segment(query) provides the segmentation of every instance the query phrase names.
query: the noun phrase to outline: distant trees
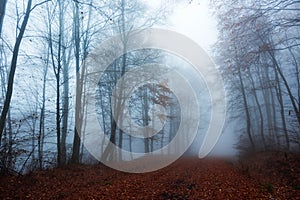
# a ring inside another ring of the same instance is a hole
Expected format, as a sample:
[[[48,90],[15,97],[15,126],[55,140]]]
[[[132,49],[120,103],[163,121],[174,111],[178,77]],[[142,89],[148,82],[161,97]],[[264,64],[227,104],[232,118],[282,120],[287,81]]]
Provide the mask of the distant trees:
[[[0,133],[0,167],[4,166],[22,172],[28,169],[32,170],[37,167],[41,169],[47,165],[63,166],[69,162],[78,163],[87,154],[80,139],[81,130],[76,130],[86,127],[81,118],[85,110],[85,96],[83,92],[84,72],[86,68],[86,59],[93,48],[106,39],[115,34],[121,34],[123,39],[123,45],[126,50],[126,32],[138,28],[150,27],[163,18],[164,12],[148,13],[146,4],[136,1],[128,1],[124,0],[103,2],[99,1],[51,1],[47,0],[34,3],[30,0],[25,4],[20,5],[12,3],[6,9],[6,0],[0,2],[0,32],[6,34],[1,34],[1,66],[0,70],[1,84],[1,93],[0,106],[1,110]],[[112,91],[113,85],[129,68],[153,61],[159,57],[157,52],[143,51],[124,55],[116,61],[114,70],[105,81],[112,86],[101,93],[102,103],[105,114],[102,121],[109,137],[115,137],[114,143],[122,147],[128,137],[124,136],[122,130],[118,128],[108,106],[107,92]],[[134,108],[137,114],[141,112],[143,124],[147,124],[151,117],[142,108],[149,109],[153,95],[149,88],[140,94],[144,97],[142,107]],[[3,38],[2,36],[13,35],[9,32],[12,27],[2,28],[6,24],[15,23],[16,36],[15,45],[11,44],[11,38]],[[150,139],[153,147],[153,139],[145,138],[145,151],[150,151]],[[5,13],[17,12],[16,19],[3,17]],[[20,71],[15,71],[18,67],[18,57],[22,64]],[[121,105],[123,100],[117,99],[117,105]],[[11,63],[7,58],[8,54],[12,56]],[[21,40],[25,40],[23,48],[21,44]],[[14,85],[16,90],[12,96]],[[25,79],[28,86],[23,84]],[[131,141],[128,147],[132,148]]]
[[[299,73],[298,62],[300,54],[299,37],[299,24],[297,12],[299,12],[300,7],[300,2],[291,0],[285,1],[234,1],[236,2],[212,0],[212,4],[215,9],[215,15],[218,21],[218,26],[220,33],[218,42],[215,47],[218,63],[231,91],[229,98],[231,117],[236,118],[240,122],[244,122],[245,126],[239,127],[247,133],[247,143],[240,143],[240,148],[245,149],[267,150],[272,149],[294,150],[298,148],[297,139],[299,135],[300,122],[299,117]],[[245,120],[241,120],[242,115]],[[245,136],[242,135],[244,141]]]
[[[146,13],[147,8],[145,4],[136,0],[133,1],[122,0],[111,2],[110,8],[116,17],[111,17],[112,23],[110,27],[112,33],[120,35],[121,41],[121,45],[116,43],[116,48],[120,48],[123,49],[124,54],[114,62],[112,64],[105,73],[106,79],[100,80],[99,85],[99,89],[101,93],[100,101],[101,103],[101,115],[109,115],[107,116],[103,116],[103,123],[108,123],[102,126],[105,126],[110,142],[104,150],[101,158],[105,160],[110,160],[112,156],[118,154],[119,159],[122,160],[121,151],[117,152],[111,152],[112,148],[108,145],[114,144],[122,148],[124,141],[127,137],[117,125],[122,123],[123,114],[121,109],[124,104],[126,98],[124,92],[125,86],[121,85],[116,88],[117,81],[127,72],[131,69],[138,66],[149,63],[155,63],[161,57],[159,51],[141,50],[137,52],[132,52],[128,53],[127,49],[131,42],[134,42],[130,40],[129,41],[128,32],[137,29],[149,28],[162,19],[163,13],[152,13],[152,16]],[[150,97],[145,87],[143,93],[139,98],[143,99],[142,106],[142,119],[143,123],[139,125],[144,126],[148,124],[150,120],[148,113],[150,102]],[[144,138],[145,152],[149,152],[149,138]],[[111,96],[114,96],[114,114],[111,108]],[[129,135],[129,147],[131,149],[133,137]]]

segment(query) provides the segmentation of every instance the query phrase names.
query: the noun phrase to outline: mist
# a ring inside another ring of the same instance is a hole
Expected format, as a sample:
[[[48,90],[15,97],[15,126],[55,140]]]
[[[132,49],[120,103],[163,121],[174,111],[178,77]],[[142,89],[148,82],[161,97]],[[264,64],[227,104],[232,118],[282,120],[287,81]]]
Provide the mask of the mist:
[[[41,0],[0,0],[0,199],[218,199],[295,199],[299,198],[300,156],[300,62],[299,20],[300,2],[295,0],[275,1],[189,0],[107,0],[103,1]]]

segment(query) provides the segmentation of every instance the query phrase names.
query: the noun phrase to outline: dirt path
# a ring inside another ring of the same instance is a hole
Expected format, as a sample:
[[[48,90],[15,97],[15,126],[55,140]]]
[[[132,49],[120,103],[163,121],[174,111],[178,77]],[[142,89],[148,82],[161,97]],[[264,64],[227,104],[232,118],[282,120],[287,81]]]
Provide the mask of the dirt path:
[[[218,199],[270,199],[275,198],[265,187],[243,173],[235,167],[232,163],[218,159],[206,159],[202,160],[195,158],[182,158],[166,168],[154,172],[142,174],[130,174],[116,171],[101,165],[95,166],[87,166],[83,165],[77,166],[70,166],[63,169],[56,169],[37,172],[30,174],[20,178],[12,177],[4,177],[0,178],[0,199],[15,199],[19,198],[36,199]],[[277,195],[276,199],[284,199]]]

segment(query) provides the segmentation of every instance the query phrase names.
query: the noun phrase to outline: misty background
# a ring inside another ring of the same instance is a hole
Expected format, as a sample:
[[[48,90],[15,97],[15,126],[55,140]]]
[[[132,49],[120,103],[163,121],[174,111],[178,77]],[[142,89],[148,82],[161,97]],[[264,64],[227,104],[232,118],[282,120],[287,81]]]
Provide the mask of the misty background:
[[[201,46],[213,60],[224,80],[226,92],[227,110],[226,122],[221,137],[210,155],[231,156],[246,152],[274,150],[287,151],[299,151],[300,141],[299,126],[300,122],[299,35],[299,2],[290,0],[286,1],[236,1],[206,0],[150,1],[135,0],[99,1],[94,0],[84,1],[64,0],[50,1],[28,0],[4,1],[0,4],[0,32],[1,36],[0,63],[1,90],[0,107],[1,114],[0,129],[0,169],[13,170],[22,173],[32,170],[65,165],[69,163],[92,162],[93,158],[84,147],[84,135],[79,136],[79,129],[84,130],[86,125],[82,119],[85,111],[86,99],[82,89],[87,62],[102,42],[117,34],[122,36],[121,44],[125,50],[128,44],[126,32],[131,30],[158,27],[173,30],[189,37]],[[118,58],[107,68],[98,84],[96,110],[99,122],[109,140],[114,144],[129,151],[140,152],[151,152],[164,146],[172,140],[180,123],[180,107],[175,96],[164,83],[150,84],[139,87],[131,98],[130,109],[133,120],[141,126],[147,126],[154,120],[150,112],[155,103],[165,107],[167,113],[160,119],[165,121],[165,127],[155,136],[144,139],[131,137],[118,128],[116,120],[122,119],[122,113],[114,113],[118,119],[113,118],[110,98],[118,80],[127,72],[135,67],[149,63],[164,64],[188,76],[190,84],[195,88],[200,100],[200,124],[198,134],[188,153],[193,155],[197,155],[207,129],[209,125],[210,113],[209,93],[201,77],[195,77],[189,64],[176,56],[159,50],[146,49],[135,52],[127,53]],[[101,145],[102,157],[108,160],[115,154],[123,161],[122,152],[110,152],[107,145]],[[115,98],[117,108],[123,104],[124,98]],[[177,154],[177,149],[170,149],[169,154]],[[107,59],[104,53],[99,59]],[[115,52],[104,52],[111,55]],[[79,121],[83,123],[74,125]]]

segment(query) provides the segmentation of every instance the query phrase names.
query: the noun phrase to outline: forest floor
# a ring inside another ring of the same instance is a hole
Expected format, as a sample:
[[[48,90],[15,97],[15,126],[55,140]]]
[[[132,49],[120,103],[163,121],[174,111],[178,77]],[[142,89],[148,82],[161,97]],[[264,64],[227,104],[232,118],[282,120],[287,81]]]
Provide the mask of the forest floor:
[[[271,199],[275,200],[284,199],[300,199],[300,155],[288,155],[280,153],[262,153],[250,156],[241,161],[231,161],[221,158],[213,158],[199,159],[195,157],[183,157],[167,167],[153,172],[141,174],[131,174],[118,171],[109,168],[103,165],[70,165],[65,167],[33,172],[23,176],[0,176],[0,199],[212,199],[216,200],[235,199]]]

